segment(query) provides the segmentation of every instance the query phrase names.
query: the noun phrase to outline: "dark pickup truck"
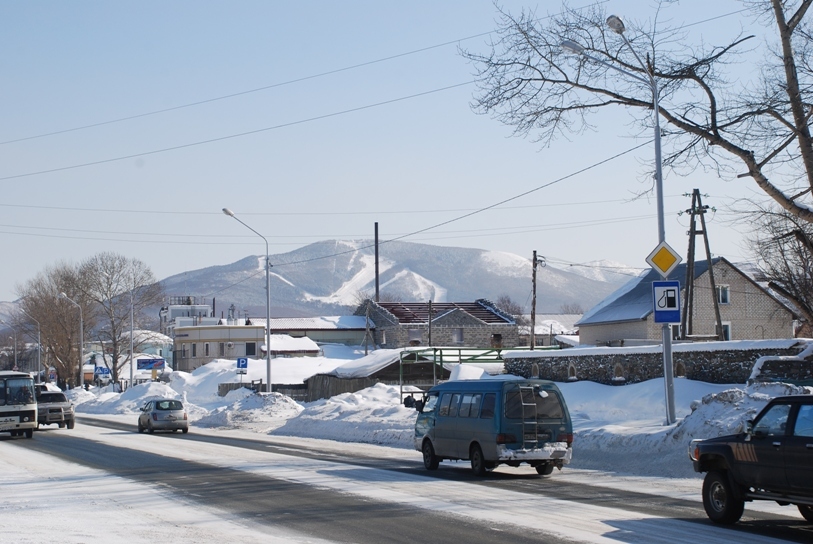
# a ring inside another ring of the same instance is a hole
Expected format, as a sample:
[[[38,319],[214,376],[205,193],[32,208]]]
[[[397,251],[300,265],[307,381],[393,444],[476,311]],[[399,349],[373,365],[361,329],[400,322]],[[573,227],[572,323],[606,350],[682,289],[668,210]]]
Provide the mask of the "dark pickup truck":
[[[716,523],[734,524],[742,517],[745,502],[755,500],[772,500],[782,505],[796,505],[804,518],[813,523],[813,395],[798,395],[773,398],[753,421],[748,421],[747,432],[717,438],[692,441],[689,451],[696,472],[706,472],[702,492],[703,504],[708,517]]]

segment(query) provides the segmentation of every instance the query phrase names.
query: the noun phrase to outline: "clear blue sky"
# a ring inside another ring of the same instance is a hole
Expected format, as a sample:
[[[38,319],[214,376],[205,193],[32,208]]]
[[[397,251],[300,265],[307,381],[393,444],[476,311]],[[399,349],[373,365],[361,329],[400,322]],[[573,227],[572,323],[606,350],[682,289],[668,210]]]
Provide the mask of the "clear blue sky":
[[[226,206],[269,240],[272,255],[317,241],[338,238],[372,238],[375,221],[384,240],[430,227],[554,181],[645,141],[633,138],[628,111],[594,118],[597,131],[543,148],[529,140],[511,137],[511,128],[469,109],[475,89],[473,80],[473,67],[459,55],[457,39],[464,48],[480,52],[495,26],[495,7],[487,0],[391,2],[370,1],[214,2],[196,0],[165,2],[2,2],[0,8],[3,119],[0,144],[2,188],[0,234],[5,263],[0,268],[0,300],[14,300],[16,287],[58,261],[76,262],[105,250],[144,260],[159,278],[264,253],[263,240],[220,212]],[[653,159],[652,146],[645,146],[630,155],[565,180],[501,207],[404,240],[506,251],[530,257],[534,249],[551,260],[577,263],[605,258],[641,268],[657,241],[655,199],[628,201],[646,185],[641,176]],[[667,241],[685,255],[687,218],[675,215],[691,204],[684,194],[697,187],[705,194],[704,203],[723,209],[731,198],[757,192],[752,180],[723,181],[700,172],[686,179],[670,174],[664,183]],[[740,234],[718,214],[708,217],[712,251],[737,262],[748,256]],[[669,9],[674,23],[693,23],[743,8],[739,1],[691,1]],[[722,42],[752,24],[742,13],[692,27],[690,38]],[[609,1],[606,8],[629,21],[654,16],[652,2]],[[238,93],[245,94],[152,115],[144,114]],[[43,137],[32,137],[133,116],[137,118]],[[503,3],[512,12],[528,3],[510,0]],[[545,1],[539,15],[559,6]]]

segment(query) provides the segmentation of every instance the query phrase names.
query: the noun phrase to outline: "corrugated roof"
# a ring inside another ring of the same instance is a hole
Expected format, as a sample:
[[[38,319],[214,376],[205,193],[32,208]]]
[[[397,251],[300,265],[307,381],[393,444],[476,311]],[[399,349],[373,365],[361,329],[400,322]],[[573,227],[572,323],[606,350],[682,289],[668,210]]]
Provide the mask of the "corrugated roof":
[[[645,320],[652,311],[652,283],[663,279],[657,271],[651,269],[623,286],[585,314],[575,325],[581,326],[617,322]],[[675,268],[667,279],[680,281],[682,286],[685,282],[687,263],[682,263]],[[709,262],[705,261],[696,261],[694,265],[694,274],[695,280],[707,271]],[[716,264],[719,259],[712,259]]]
[[[478,301],[470,303],[456,303],[452,302],[446,303],[432,303],[433,320],[454,310],[462,311],[486,323],[493,324],[512,324],[513,320],[509,316],[501,314],[495,309],[479,301]],[[379,302],[378,305],[393,314],[401,324],[424,324],[429,322],[429,303]]]

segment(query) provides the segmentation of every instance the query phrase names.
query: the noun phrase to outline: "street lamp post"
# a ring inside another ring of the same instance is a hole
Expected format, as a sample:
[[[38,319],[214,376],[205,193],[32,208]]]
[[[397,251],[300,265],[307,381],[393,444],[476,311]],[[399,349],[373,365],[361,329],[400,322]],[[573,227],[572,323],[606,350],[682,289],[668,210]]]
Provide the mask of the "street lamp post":
[[[271,365],[270,342],[270,271],[271,266],[270,262],[268,241],[264,236],[242,221],[228,208],[221,209],[225,215],[231,217],[256,234],[264,240],[266,248],[266,259],[265,263],[266,277],[266,324],[265,333],[266,351],[267,373],[268,393],[273,391],[271,376]]]
[[[37,345],[38,360],[37,373],[37,381],[39,384],[39,376],[42,371],[41,358],[41,327],[39,321],[35,319],[25,311],[20,308],[20,312],[36,323],[38,328]]]
[[[654,67],[651,72],[634,49],[624,33],[625,25],[619,17],[611,14],[606,21],[609,28],[621,36],[627,46],[649,78],[645,78],[588,54],[582,46],[575,42],[566,40],[561,43],[561,47],[571,53],[578,54],[646,84],[650,89],[652,96],[654,131],[655,169],[655,179],[657,206],[658,238],[659,244],[665,242],[665,231],[662,168],[661,145],[661,134],[659,120],[658,86],[654,74]],[[668,323],[663,323],[662,328],[663,364],[664,370],[666,406],[666,423],[672,425],[675,421],[674,375],[672,365],[672,344],[671,331]]]
[[[73,304],[79,309],[80,317],[80,349],[79,372],[79,386],[80,388],[84,386],[84,361],[83,363],[84,355],[84,344],[83,321],[83,314],[81,305],[66,295],[67,294],[61,291],[59,297],[67,300]]]

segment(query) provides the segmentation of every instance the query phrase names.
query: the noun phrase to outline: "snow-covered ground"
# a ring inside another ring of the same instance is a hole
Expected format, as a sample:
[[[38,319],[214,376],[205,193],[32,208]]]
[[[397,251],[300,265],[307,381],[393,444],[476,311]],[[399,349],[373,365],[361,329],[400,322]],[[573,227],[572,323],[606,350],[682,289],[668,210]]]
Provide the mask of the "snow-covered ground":
[[[809,389],[782,384],[746,386],[711,384],[680,379],[675,381],[678,423],[666,427],[663,380],[620,386],[607,386],[589,382],[559,383],[573,419],[575,436],[573,462],[556,476],[603,486],[629,488],[699,501],[700,477],[694,473],[686,451],[691,440],[736,432],[774,395],[811,393]],[[337,452],[371,450],[375,456],[420,460],[420,453],[413,450],[412,437],[416,411],[401,405],[399,387],[380,384],[361,391],[301,405],[280,394],[257,395],[243,388],[220,398],[217,394],[217,383],[240,381],[234,361],[218,360],[191,373],[173,372],[166,383],[152,382],[135,386],[120,394],[109,388],[67,391],[80,416],[99,417],[135,423],[138,410],[149,397],[180,398],[187,404],[192,432],[249,434],[272,441],[307,442],[317,440],[333,440],[325,447]],[[180,514],[167,496],[154,496],[158,491],[123,480],[15,447],[0,457],[0,487],[16,490],[0,497],[0,535],[12,527],[6,513],[53,507],[55,488],[76,500],[59,501],[59,527],[67,527],[65,542],[101,541],[105,535],[77,521],[80,512],[95,507],[113,508],[114,529],[129,537],[128,506],[150,497],[152,511],[165,512],[169,520],[176,514],[184,519],[173,533],[149,535],[148,541],[211,542],[239,537],[250,542],[261,535],[227,520],[216,523],[204,512]],[[297,383],[318,372],[327,372],[360,355],[357,351],[327,353],[331,357],[275,359],[271,372],[275,383]],[[265,378],[265,360],[249,360],[248,374],[241,381]],[[796,512],[767,503],[748,507],[793,516]],[[15,541],[38,542],[47,535],[33,533]],[[92,487],[93,494],[76,493],[76,481]],[[120,439],[100,431],[88,429],[99,440]]]

